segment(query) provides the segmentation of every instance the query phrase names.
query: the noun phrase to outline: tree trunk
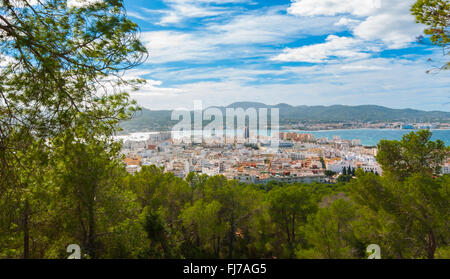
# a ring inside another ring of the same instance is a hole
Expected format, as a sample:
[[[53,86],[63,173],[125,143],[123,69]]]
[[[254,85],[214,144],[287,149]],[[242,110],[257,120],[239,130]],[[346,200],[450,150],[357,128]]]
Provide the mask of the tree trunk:
[[[234,238],[235,236],[235,226],[234,215],[232,215],[230,225],[230,233],[229,238],[230,236],[229,249],[229,258],[232,259],[233,257]]]
[[[95,237],[96,232],[95,213],[94,202],[93,199],[89,205],[88,212],[88,216],[89,220],[88,221],[89,225],[88,238],[88,247],[89,255],[94,259],[97,257],[96,252]]]
[[[433,232],[431,230],[428,234],[428,245],[427,249],[428,259],[434,259],[435,255],[436,245],[436,240]]]
[[[221,239],[220,234],[217,239],[217,244],[216,257],[219,258],[220,258],[221,241]]]
[[[24,238],[24,250],[23,257],[24,259],[28,259],[29,257],[29,204],[28,200],[25,201],[24,216],[23,222]]]

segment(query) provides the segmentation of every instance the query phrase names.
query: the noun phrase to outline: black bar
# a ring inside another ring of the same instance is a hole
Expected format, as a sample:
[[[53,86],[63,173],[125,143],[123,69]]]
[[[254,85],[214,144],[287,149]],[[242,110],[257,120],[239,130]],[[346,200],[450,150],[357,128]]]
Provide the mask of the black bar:
[[[180,278],[184,279],[227,278],[263,279],[268,278],[324,278],[348,277],[365,278],[369,277],[386,278],[393,275],[399,275],[404,278],[426,272],[429,278],[434,274],[447,274],[450,260],[0,260],[0,269],[3,274],[10,274],[19,275],[30,272],[35,277],[39,275],[44,277],[53,276],[64,278],[68,275],[78,278],[92,278],[93,275],[103,279],[106,274],[111,274],[115,277],[128,279],[153,278]],[[214,275],[211,273],[215,267]],[[203,271],[197,274],[196,271]]]

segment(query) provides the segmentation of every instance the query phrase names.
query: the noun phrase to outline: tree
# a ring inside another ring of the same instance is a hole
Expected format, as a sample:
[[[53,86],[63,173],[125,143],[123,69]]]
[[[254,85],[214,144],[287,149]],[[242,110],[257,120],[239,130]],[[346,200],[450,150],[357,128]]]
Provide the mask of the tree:
[[[326,170],[325,173],[326,176],[330,178],[334,176],[335,174],[336,176],[336,172],[328,170]]]
[[[449,55],[450,33],[450,3],[445,0],[418,0],[413,6],[411,10],[413,14],[416,18],[417,23],[421,23],[427,25],[428,27],[425,31],[425,35],[430,36],[430,39],[433,44],[443,47],[444,55]],[[450,62],[447,62],[445,65],[440,67],[440,69],[445,70],[450,70]]]
[[[127,175],[124,165],[116,156],[122,144],[111,139],[98,139],[92,131],[77,129],[77,131],[67,130],[64,136],[53,139],[54,145],[60,147],[51,155],[51,160],[53,184],[60,185],[55,196],[57,200],[54,209],[58,216],[65,216],[63,220],[56,218],[58,225],[72,229],[62,233],[82,247],[90,258],[103,258],[115,255],[126,258],[138,253],[139,247],[130,247],[126,242],[136,238],[142,240],[144,231],[138,227],[138,218],[141,211],[136,196],[124,182]],[[128,251],[120,251],[120,246],[126,246]],[[83,138],[81,142],[76,138]],[[123,234],[128,234],[125,238]]]
[[[287,249],[287,257],[293,257],[296,246],[300,243],[299,234],[299,226],[306,223],[308,216],[315,213],[317,210],[317,204],[314,202],[312,193],[307,186],[292,185],[283,187],[276,188],[269,192],[268,201],[269,199],[269,206],[268,210],[273,222],[277,228],[277,233],[284,235],[283,242],[284,245]]]
[[[155,211],[150,207],[146,207],[143,212],[143,226],[147,234],[147,236],[150,241],[149,248],[143,253],[145,253],[144,257],[147,258],[172,258],[172,246],[169,240],[169,232],[164,219],[160,211]]]
[[[352,198],[360,207],[361,222],[360,231],[360,238],[370,237],[366,241],[378,241],[378,244],[382,245],[386,255],[396,258],[434,258],[437,249],[448,244],[448,218],[449,214],[448,177],[437,177],[440,173],[440,166],[448,154],[448,150],[441,141],[432,142],[430,131],[423,130],[418,132],[413,132],[403,137],[402,141],[382,141],[379,145],[380,150],[377,159],[385,174],[381,177],[358,170],[357,175],[350,188]]]
[[[130,106],[129,96],[122,89],[134,88],[143,80],[129,80],[122,78],[124,71],[138,65],[146,55],[146,50],[137,38],[138,27],[126,17],[122,1],[108,0],[78,6],[70,6],[67,0],[42,1],[16,0],[0,0],[0,29],[2,33],[0,40],[1,57],[8,57],[6,66],[1,68],[0,92],[2,99],[0,110],[0,137],[5,138],[22,129],[32,132],[35,138],[48,138],[58,134],[68,128],[74,127],[79,119],[76,115],[83,115],[83,124],[92,127],[101,126],[114,130],[117,121],[127,118],[134,109]]]
[[[353,176],[353,168],[350,166],[348,166],[347,173],[348,175]]]
[[[312,246],[312,248],[307,250],[302,249],[297,252],[297,256],[301,258],[305,257],[308,258],[314,257],[330,259],[336,259],[353,258],[357,256],[352,253],[352,245],[356,242],[352,226],[352,222],[356,219],[356,209],[352,203],[339,198],[328,207],[320,208],[316,214],[308,217],[308,222],[305,228],[305,233],[308,244]]]
[[[152,238],[153,233],[148,235],[151,242],[151,247],[141,256],[154,258],[175,257],[180,256],[180,243],[187,237],[181,232],[184,230],[180,216],[187,205],[191,203],[191,190],[189,184],[184,180],[178,177],[175,177],[173,173],[164,173],[163,169],[155,166],[143,166],[141,171],[128,179],[128,185],[135,193],[143,211],[144,218],[149,218],[145,226],[147,233],[152,229],[152,224],[165,228],[160,234],[164,234],[164,242],[161,242],[161,238]],[[159,248],[152,246],[156,244]]]
[[[323,157],[320,157],[320,161],[323,169],[326,169],[326,163]]]
[[[3,242],[0,246],[0,257],[5,257],[15,258],[20,257],[25,258],[36,257],[42,254],[45,249],[43,243],[35,243],[32,237],[50,226],[47,217],[47,205],[46,201],[52,200],[55,187],[51,182],[46,173],[48,169],[41,167],[47,165],[48,159],[46,150],[42,150],[42,141],[38,142],[32,142],[27,144],[29,149],[25,152],[22,150],[17,150],[14,156],[8,156],[7,166],[1,165],[6,172],[5,180],[0,180],[0,238]],[[18,141],[31,140],[31,135],[24,133],[22,138],[17,137]]]
[[[351,181],[352,179],[352,175],[346,175],[342,174],[344,175],[340,175],[337,180],[337,182],[342,183],[347,183]]]
[[[352,199],[359,205],[360,225],[356,228],[356,233],[360,239],[368,244],[377,242],[382,248],[386,258],[434,258],[436,250],[441,247],[445,247],[448,243],[448,231],[449,201],[445,193],[447,187],[442,179],[436,179],[428,175],[415,174],[403,181],[398,181],[387,176],[379,177],[373,174],[359,171],[357,175],[358,179],[354,181],[350,188]]]
[[[180,216],[182,220],[190,241],[189,249],[186,255],[189,258],[212,258],[216,255],[218,255],[220,246],[217,242],[218,237],[226,233],[226,224],[220,222],[220,218],[219,214],[222,206],[218,201],[213,201],[208,203],[202,199],[200,199],[191,206],[187,206]]]
[[[392,141],[382,140],[378,145],[379,152],[376,158],[380,164],[385,174],[390,174],[394,177],[401,180],[418,173],[425,173],[429,175],[439,175],[444,161],[449,154],[449,150],[441,140],[431,141],[432,133],[428,130],[422,130],[415,133],[413,132],[404,136],[401,141]]]
[[[24,258],[30,257],[30,233],[43,223],[33,221],[52,195],[58,193],[58,185],[41,183],[46,174],[51,173],[48,159],[55,155],[55,151],[68,146],[79,148],[92,138],[109,138],[118,128],[119,121],[129,118],[136,110],[135,104],[124,90],[134,90],[143,80],[128,80],[122,77],[125,71],[139,64],[146,56],[146,51],[137,36],[139,28],[126,17],[122,0],[106,0],[71,7],[68,0],[39,1],[17,0],[0,0],[0,7],[0,76],[0,162],[0,197],[2,201],[0,210],[9,216],[1,225],[4,229],[15,228],[18,237],[23,238],[22,253]],[[66,137],[68,131],[74,132],[78,137]],[[95,254],[93,239],[88,247]],[[10,238],[13,248],[17,236]],[[46,200],[38,193],[47,193]],[[73,181],[82,181],[80,176]]]
[[[226,242],[228,258],[232,258],[235,254],[237,241],[237,235],[246,234],[249,227],[246,226],[253,217],[253,216],[259,212],[262,200],[259,190],[247,187],[234,180],[228,181],[224,176],[215,176],[209,178],[206,184],[206,200],[210,202],[215,200],[219,202],[221,206],[219,213],[219,219],[221,224],[226,224],[227,231],[226,235],[220,236],[218,240],[220,243],[220,238]]]
[[[205,190],[207,179],[208,181],[208,176],[204,174],[200,175],[192,172],[187,175],[186,180],[188,182],[191,189],[191,205],[193,205],[194,201],[200,198],[204,198],[205,194]]]

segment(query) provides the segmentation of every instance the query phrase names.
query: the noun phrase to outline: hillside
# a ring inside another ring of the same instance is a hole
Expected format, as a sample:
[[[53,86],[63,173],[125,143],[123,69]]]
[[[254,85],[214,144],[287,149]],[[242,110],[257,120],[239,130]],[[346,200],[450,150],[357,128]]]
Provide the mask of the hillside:
[[[224,113],[226,108],[241,108],[245,109],[253,107],[256,108],[280,108],[280,124],[306,123],[367,122],[392,122],[396,121],[409,122],[445,122],[450,121],[450,112],[432,111],[424,111],[409,109],[392,109],[385,107],[372,105],[356,106],[346,106],[342,105],[326,106],[293,106],[286,104],[281,104],[273,106],[251,102],[242,102],[232,104],[226,107],[219,107]],[[171,111],[167,110],[158,111],[143,109],[134,119],[122,123],[121,126],[125,132],[137,132],[155,130],[167,130],[177,123],[177,121],[171,121]]]

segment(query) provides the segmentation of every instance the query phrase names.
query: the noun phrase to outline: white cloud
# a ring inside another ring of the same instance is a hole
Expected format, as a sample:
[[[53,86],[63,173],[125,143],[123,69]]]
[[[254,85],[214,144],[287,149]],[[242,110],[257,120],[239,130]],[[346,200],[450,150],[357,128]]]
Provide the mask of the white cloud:
[[[339,21],[334,24],[336,26],[345,26],[350,27],[358,25],[358,24],[362,22],[359,20],[352,19],[344,17],[339,20]]]
[[[271,75],[290,75],[289,83],[281,81],[270,82],[266,81],[261,84],[254,84],[246,82],[246,77],[257,77],[258,70],[231,68],[222,69],[222,77],[227,77],[220,81],[196,82],[187,83],[167,89],[169,94],[164,95],[164,91],[155,92],[146,96],[142,94],[138,99],[140,104],[151,109],[170,109],[192,105],[192,100],[202,100],[206,106],[219,105],[227,105],[233,102],[242,101],[257,101],[269,104],[286,103],[293,105],[326,105],[343,104],[352,105],[373,104],[396,108],[413,108],[425,110],[450,110],[449,106],[443,104],[448,97],[448,92],[442,89],[450,86],[450,77],[442,76],[426,75],[425,70],[429,67],[424,60],[410,60],[378,58],[374,59],[365,59],[348,63],[344,65],[336,63],[319,66],[297,67],[284,67],[279,70],[272,70]],[[201,77],[202,69],[197,69],[198,73]],[[262,71],[258,74],[265,75],[267,71]],[[203,69],[206,73],[210,69]],[[218,76],[221,71],[217,70]]]
[[[338,15],[348,15],[335,23],[339,26],[348,26],[353,32],[356,37],[369,41],[381,41],[390,49],[396,49],[406,47],[411,43],[415,41],[417,36],[422,34],[423,26],[416,24],[414,17],[411,15],[410,8],[416,0],[294,0],[287,12],[299,16]],[[359,18],[355,19],[348,18],[349,15]],[[358,25],[356,20],[362,21]]]
[[[150,52],[149,64],[161,64],[149,71],[133,74],[151,77],[145,87],[133,94],[140,104],[152,109],[168,109],[188,106],[196,99],[203,100],[205,105],[225,105],[238,101],[259,101],[271,104],[285,102],[294,105],[326,105],[341,104],[356,105],[370,103],[392,107],[409,107],[423,109],[449,110],[448,106],[440,107],[438,103],[447,98],[448,92],[443,89],[450,87],[450,78],[424,74],[430,66],[424,61],[427,57],[420,56],[389,59],[375,58],[374,52],[392,48],[408,46],[420,32],[422,27],[416,24],[408,9],[414,0],[380,0],[380,6],[371,7],[367,1],[333,0],[294,1],[286,15],[286,6],[252,10],[222,9],[219,4],[233,1],[191,0],[166,1],[170,9],[149,11],[161,15],[165,25],[178,24],[189,18],[214,17],[192,27],[183,26],[183,30],[166,27],[164,31],[142,32],[143,40]],[[319,36],[338,33],[344,30],[351,31],[352,35],[341,36],[331,35],[322,43],[297,47],[285,48],[285,44],[294,42],[312,35]],[[272,63],[264,58],[279,61],[293,61],[317,63],[328,62],[324,64],[307,66],[286,66],[282,63]],[[241,62],[233,67],[217,61],[222,60]],[[295,5],[300,2],[309,4],[309,8],[302,11]],[[185,63],[162,66],[163,63],[181,61]],[[215,17],[214,13],[228,13],[225,17]],[[187,9],[184,14],[180,12],[180,5]],[[423,100],[430,100],[428,105]]]
[[[340,14],[352,14],[358,16],[366,16],[372,14],[375,10],[379,8],[381,0],[294,0],[292,4],[288,10],[288,12],[295,15],[304,16],[312,16],[325,15],[332,16]]]
[[[147,80],[147,83],[136,92],[131,93],[132,97],[138,100],[143,99],[152,98],[156,96],[168,97],[171,96],[176,96],[183,92],[182,90],[177,88],[161,87],[164,83],[161,81],[151,80]]]
[[[220,33],[221,35],[217,37],[218,41],[225,44],[253,44],[263,43],[280,44],[292,39],[297,39],[309,35],[317,35],[338,30],[333,25],[335,19],[328,17],[306,18],[299,18],[294,16],[283,14],[280,9],[276,8],[263,12],[254,12],[234,17],[232,20],[224,24],[214,24],[209,26],[208,29],[215,33]]]
[[[38,0],[10,0],[10,4],[14,7],[16,7],[20,8],[25,7],[25,1],[26,1],[28,5],[34,6],[38,4]],[[0,1],[0,6],[1,8],[2,4]]]
[[[153,32],[146,32],[142,34],[142,41],[145,43],[150,55],[149,59],[151,63],[162,63],[178,61],[187,61],[207,59],[215,56],[214,50],[216,49],[211,39],[188,33],[184,33],[173,31],[155,31]]]
[[[380,66],[369,65],[359,64],[349,64],[345,65],[342,65],[340,69],[345,71],[346,70],[351,71],[356,70],[354,71],[368,70],[366,71],[383,70],[387,70],[388,68]]]
[[[369,17],[353,30],[356,36],[365,40],[380,40],[390,49],[397,49],[406,47],[416,40],[418,35],[422,34],[423,28],[422,26],[414,23],[412,16],[403,14],[391,14],[387,13]]]
[[[5,67],[9,64],[17,61],[12,57],[8,56],[7,56],[0,54],[0,68],[4,68]]]
[[[127,15],[130,17],[136,18],[142,20],[147,20],[148,18],[136,12],[131,11],[127,11]]]
[[[102,80],[102,84],[103,86],[99,88],[98,94],[106,94],[117,93],[119,89],[122,92],[129,92],[134,99],[139,100],[151,98],[157,96],[168,96],[175,95],[181,93],[181,89],[167,87],[163,87],[163,81],[152,79],[145,78],[153,72],[143,69],[132,69],[134,70],[127,71],[125,75],[120,78],[125,81],[129,81],[139,79],[143,79],[147,82],[140,86],[136,92],[136,89],[129,85],[113,86],[117,80],[117,76],[110,76]]]
[[[79,8],[84,7],[98,3],[102,2],[104,0],[68,0],[67,2],[67,6],[71,8]]]
[[[325,17],[320,17],[312,19],[306,19],[284,14],[280,8],[268,9],[270,10],[252,12],[242,15],[232,17],[230,21],[219,24],[214,22],[207,25],[204,29],[187,32],[173,31],[154,31],[142,33],[142,39],[149,51],[150,55],[149,63],[161,63],[181,61],[210,62],[222,59],[231,59],[254,57],[269,57],[274,55],[274,49],[265,47],[269,45],[279,45],[309,35],[319,35],[325,32],[333,32],[339,29],[333,25],[336,19]]]
[[[370,57],[370,53],[365,52],[367,49],[361,40],[348,37],[340,37],[333,35],[327,36],[326,43],[310,45],[292,49],[287,47],[282,53],[272,59],[276,61],[293,62],[302,62],[317,63],[326,62],[330,57],[349,59],[358,59]]]
[[[240,82],[249,82],[258,81],[259,77],[263,75],[267,77],[271,75],[271,79],[283,74],[289,73],[292,71],[284,70],[280,70],[262,69],[251,67],[240,68],[228,67],[196,67],[198,68],[178,69],[169,69],[153,72],[152,76],[158,79],[168,80],[179,83],[189,83],[193,80],[216,80]]]
[[[248,2],[248,0],[163,0],[169,6],[169,10],[157,10],[156,12],[164,14],[159,23],[159,24],[164,26],[181,23],[183,20],[191,18],[201,18],[212,17],[224,14],[230,12],[219,6],[223,4],[234,3],[239,3]],[[146,9],[147,12],[154,12],[156,11]]]
[[[166,13],[166,16],[163,17],[159,23],[159,24],[164,25],[175,24],[180,22],[186,18],[200,18],[207,17],[216,16],[224,12],[218,8],[202,7],[190,2],[185,2],[177,3],[179,2],[171,4],[171,10]]]

